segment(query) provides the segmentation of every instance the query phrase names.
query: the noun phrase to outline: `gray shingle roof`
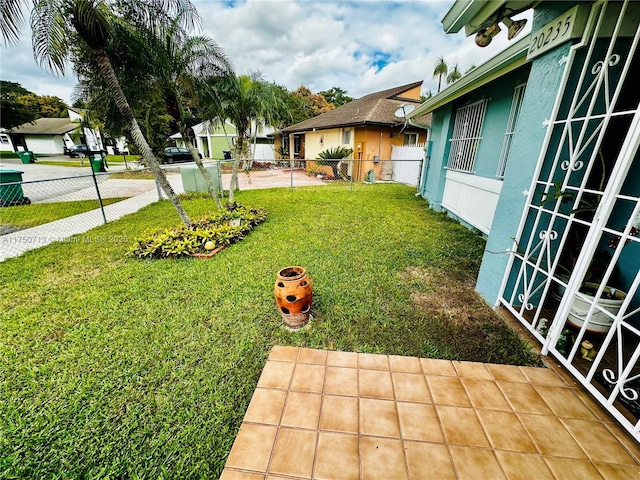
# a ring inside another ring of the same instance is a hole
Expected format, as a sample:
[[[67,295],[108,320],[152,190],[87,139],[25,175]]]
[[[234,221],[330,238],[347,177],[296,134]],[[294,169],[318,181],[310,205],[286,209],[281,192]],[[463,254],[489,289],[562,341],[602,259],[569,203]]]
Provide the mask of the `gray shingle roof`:
[[[33,123],[25,123],[11,129],[11,133],[18,134],[43,135],[62,135],[78,128],[80,124],[76,122],[71,122],[68,117],[66,118],[42,118],[38,119]]]
[[[315,129],[337,128],[349,126],[372,124],[381,125],[397,125],[405,122],[401,119],[395,116],[395,112],[400,104],[413,104],[417,106],[421,103],[413,98],[403,97],[403,93],[422,85],[421,81],[378,92],[373,93],[352,101],[333,110],[326,112],[294,125],[282,129],[282,133],[290,133],[308,131]]]

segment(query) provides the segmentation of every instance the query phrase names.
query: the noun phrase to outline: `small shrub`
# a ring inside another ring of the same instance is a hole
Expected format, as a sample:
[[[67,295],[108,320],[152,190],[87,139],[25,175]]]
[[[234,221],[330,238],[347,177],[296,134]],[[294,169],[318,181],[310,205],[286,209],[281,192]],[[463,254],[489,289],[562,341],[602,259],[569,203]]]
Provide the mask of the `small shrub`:
[[[226,208],[199,218],[193,222],[193,227],[189,228],[185,226],[167,229],[149,234],[137,239],[127,254],[136,258],[172,258],[208,252],[205,246],[208,242],[213,242],[215,248],[223,246],[228,246],[241,240],[253,227],[266,219],[266,213],[264,209],[246,207],[235,204],[231,204]]]

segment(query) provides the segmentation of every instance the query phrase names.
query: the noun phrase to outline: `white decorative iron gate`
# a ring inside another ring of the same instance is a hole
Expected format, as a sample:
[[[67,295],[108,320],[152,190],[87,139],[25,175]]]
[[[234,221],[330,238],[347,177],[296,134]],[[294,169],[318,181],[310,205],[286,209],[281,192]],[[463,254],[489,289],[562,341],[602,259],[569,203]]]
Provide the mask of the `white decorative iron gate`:
[[[640,38],[639,5],[634,2],[614,2],[600,1],[593,4],[581,42],[571,48],[562,82],[538,162],[537,169],[502,286],[500,300],[543,344],[543,353],[550,352],[640,441],[640,240],[640,161],[638,153],[640,141],[640,89],[632,80],[639,70],[638,45]]]

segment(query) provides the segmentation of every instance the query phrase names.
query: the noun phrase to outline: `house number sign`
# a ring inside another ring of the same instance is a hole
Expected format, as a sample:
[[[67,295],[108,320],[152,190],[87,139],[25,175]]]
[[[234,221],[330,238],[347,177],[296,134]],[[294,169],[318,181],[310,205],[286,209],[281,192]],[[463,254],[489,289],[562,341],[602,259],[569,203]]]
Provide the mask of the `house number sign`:
[[[581,9],[577,5],[540,29],[531,36],[527,59],[532,59],[554,48],[571,39],[577,38],[582,35],[586,21],[587,13],[586,9]]]

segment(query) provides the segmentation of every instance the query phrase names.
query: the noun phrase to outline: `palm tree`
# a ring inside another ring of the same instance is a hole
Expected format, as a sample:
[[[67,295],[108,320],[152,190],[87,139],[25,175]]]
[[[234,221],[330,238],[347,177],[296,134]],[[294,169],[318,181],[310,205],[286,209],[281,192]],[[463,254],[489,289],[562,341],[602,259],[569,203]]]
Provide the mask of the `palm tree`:
[[[235,84],[226,87],[224,91],[219,90],[223,101],[223,118],[230,120],[236,126],[236,143],[233,149],[234,161],[229,196],[229,203],[234,203],[234,191],[238,189],[238,171],[240,164],[246,160],[249,154],[250,136],[252,123],[259,127],[266,124],[273,125],[283,106],[275,85],[262,80],[260,72],[253,72],[249,75],[238,76]]]
[[[35,58],[50,71],[64,74],[66,60],[70,59],[77,39],[89,49],[99,72],[109,90],[131,136],[146,163],[151,169],[161,187],[176,209],[184,224],[190,226],[191,222],[142,133],[120,84],[107,52],[107,46],[115,24],[119,24],[129,28],[149,28],[157,34],[162,34],[175,20],[183,28],[191,28],[198,19],[196,10],[189,0],[35,0],[31,16],[32,39]],[[24,17],[22,9],[29,3],[25,0],[6,0],[1,3],[0,12],[3,16],[0,29],[6,42],[14,42]]]
[[[458,80],[462,77],[462,73],[460,72],[458,68],[458,64],[456,64],[451,70],[447,76],[446,80],[448,85],[449,84],[453,83]]]
[[[442,77],[444,76],[446,77],[448,73],[448,66],[446,62],[443,57],[439,57],[436,62],[436,64],[433,73],[433,78],[438,77],[438,89],[437,93],[439,93],[441,89],[441,85]]]
[[[192,116],[188,113],[187,98],[193,102],[197,97],[205,97],[209,101],[212,93],[215,99],[215,92],[209,92],[207,81],[214,77],[229,77],[233,75],[232,66],[223,52],[213,40],[205,36],[187,36],[178,25],[174,25],[162,38],[151,34],[148,42],[152,73],[165,104],[166,110],[173,119],[177,128],[207,184],[208,188],[218,207],[222,207],[215,185],[208,171],[204,166],[192,141],[192,125],[188,124]]]

